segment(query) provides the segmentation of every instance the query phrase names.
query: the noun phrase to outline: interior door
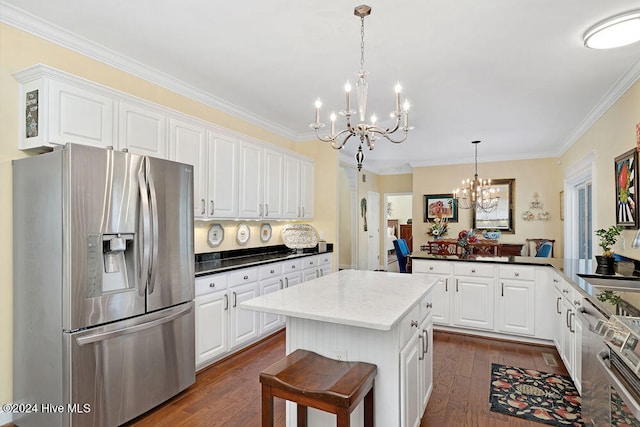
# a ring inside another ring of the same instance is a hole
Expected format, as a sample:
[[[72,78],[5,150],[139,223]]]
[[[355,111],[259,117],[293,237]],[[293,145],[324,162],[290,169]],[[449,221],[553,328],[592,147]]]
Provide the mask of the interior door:
[[[368,192],[367,214],[368,252],[368,270],[375,270],[379,269],[380,265],[379,255],[380,251],[380,194],[376,192]]]

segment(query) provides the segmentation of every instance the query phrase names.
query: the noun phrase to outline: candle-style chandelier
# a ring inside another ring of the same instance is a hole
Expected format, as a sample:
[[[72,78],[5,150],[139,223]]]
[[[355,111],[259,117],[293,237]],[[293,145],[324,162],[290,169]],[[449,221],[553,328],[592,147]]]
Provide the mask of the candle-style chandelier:
[[[453,192],[454,198],[457,202],[459,208],[478,210],[484,212],[492,212],[496,210],[499,202],[499,189],[491,186],[491,179],[483,180],[478,177],[477,167],[478,149],[478,144],[482,141],[472,141],[475,147],[475,173],[473,179],[462,180],[462,190],[456,188]]]
[[[326,125],[320,122],[320,109],[322,104],[319,98],[315,101],[315,122],[309,125],[315,132],[318,139],[325,142],[330,142],[333,149],[341,149],[352,136],[357,136],[360,140],[358,151],[355,156],[358,169],[360,171],[365,157],[362,148],[365,143],[369,150],[373,150],[376,140],[381,136],[394,143],[400,143],[406,140],[409,129],[408,116],[409,104],[406,100],[401,104],[400,93],[402,88],[398,82],[395,86],[396,100],[395,110],[389,115],[396,120],[393,128],[384,128],[377,125],[377,118],[374,113],[370,119],[370,124],[365,122],[368,85],[364,65],[364,18],[371,14],[371,6],[361,5],[355,8],[354,14],[361,18],[361,47],[360,70],[356,84],[356,89],[358,105],[359,123],[352,125],[351,118],[356,112],[351,107],[350,97],[352,88],[348,80],[344,88],[346,96],[346,108],[338,113],[346,117],[346,127],[336,133],[335,123],[337,117],[334,111],[330,114],[331,126],[331,133],[327,136],[321,136],[318,131]],[[398,139],[394,139],[390,136],[400,129],[403,133]]]

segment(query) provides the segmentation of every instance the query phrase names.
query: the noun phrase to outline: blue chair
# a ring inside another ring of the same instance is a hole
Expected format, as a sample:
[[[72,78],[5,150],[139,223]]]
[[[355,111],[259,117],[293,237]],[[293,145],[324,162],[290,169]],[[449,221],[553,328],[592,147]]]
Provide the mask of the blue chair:
[[[394,246],[399,266],[399,271],[402,273],[408,273],[407,269],[407,265],[408,257],[410,253],[408,246],[405,239],[398,239],[393,241]]]
[[[537,251],[535,257],[550,257],[552,252],[553,246],[554,245],[550,242],[545,242],[540,245],[540,246]]]

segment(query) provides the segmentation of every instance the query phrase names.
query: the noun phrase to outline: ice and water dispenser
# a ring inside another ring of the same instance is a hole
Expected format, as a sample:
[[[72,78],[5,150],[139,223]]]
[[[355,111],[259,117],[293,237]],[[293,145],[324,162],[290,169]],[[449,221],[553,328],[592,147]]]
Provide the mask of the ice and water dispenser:
[[[134,254],[134,234],[126,234],[117,233],[113,234],[92,234],[88,235],[87,256],[87,298],[98,297],[106,293],[129,290],[135,287],[136,281],[136,262]]]

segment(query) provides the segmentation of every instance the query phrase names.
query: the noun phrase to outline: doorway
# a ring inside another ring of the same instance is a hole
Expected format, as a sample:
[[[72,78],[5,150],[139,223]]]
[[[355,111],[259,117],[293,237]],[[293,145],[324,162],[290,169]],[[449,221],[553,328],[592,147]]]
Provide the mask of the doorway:
[[[594,173],[595,169],[594,163],[595,155],[591,152],[578,162],[567,169],[564,185],[564,257],[572,259],[582,259],[591,260],[593,256],[593,225],[595,221],[593,207],[597,202],[595,195],[592,190],[592,183],[595,179]]]
[[[384,247],[382,262],[387,271],[399,271],[393,241],[397,239],[404,238],[411,250],[413,245],[412,230],[413,193],[384,193],[384,216],[383,223],[386,224],[386,230],[383,241]]]

